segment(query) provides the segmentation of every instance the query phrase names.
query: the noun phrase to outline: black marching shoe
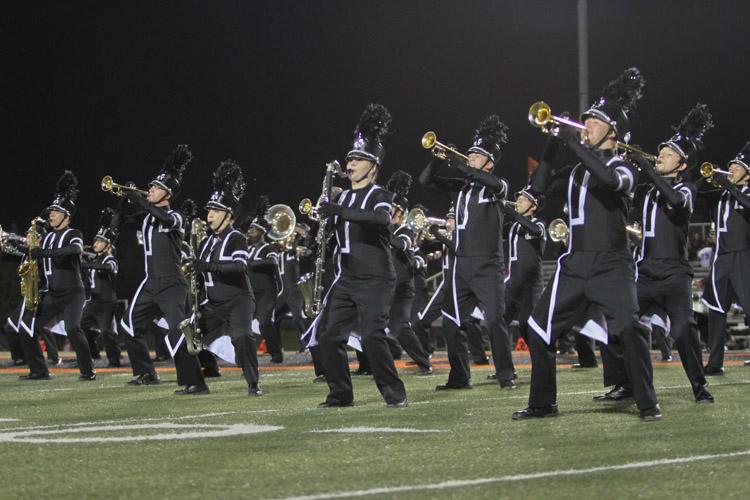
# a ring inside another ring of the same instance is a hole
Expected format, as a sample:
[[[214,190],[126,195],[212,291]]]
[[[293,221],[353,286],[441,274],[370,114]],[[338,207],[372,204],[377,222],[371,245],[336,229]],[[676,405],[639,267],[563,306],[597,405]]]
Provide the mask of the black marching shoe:
[[[263,393],[259,386],[257,385],[253,385],[255,386],[249,386],[248,391],[248,396],[253,397],[261,396]]]
[[[498,380],[497,373],[493,373],[489,375],[487,375],[486,379],[489,380]]]
[[[326,400],[318,405],[319,408],[326,408],[347,407],[351,407],[353,406],[353,402],[343,403],[345,402],[330,401]]]
[[[500,382],[500,386],[501,390],[513,390],[519,388],[513,380],[508,380],[506,381],[502,381]]]
[[[324,383],[326,382],[326,378],[325,375],[319,375],[315,377],[312,382],[315,383]]]
[[[536,418],[545,418],[556,417],[560,415],[557,404],[540,407],[528,407],[522,410],[514,412],[512,415],[512,420],[524,420]]]
[[[217,378],[222,377],[222,375],[220,369],[217,364],[217,366],[213,366],[205,367],[202,368],[202,371],[204,378]]]
[[[650,408],[644,409],[640,409],[639,416],[641,420],[646,422],[657,421],[661,420],[662,414],[658,404],[655,406]]]
[[[707,365],[704,368],[704,375],[709,376],[723,376],[724,374],[724,369],[721,367],[714,367]]]
[[[128,385],[140,386],[141,385],[156,385],[160,384],[160,379],[158,375],[150,373],[146,373],[132,377],[130,381],[127,382]]]
[[[97,376],[96,372],[92,372],[88,374],[81,374],[78,379],[80,381],[95,381],[97,377]]]
[[[714,403],[714,398],[707,389],[705,385],[701,385],[695,393],[695,399],[696,403],[701,404],[707,404]]]
[[[460,385],[448,383],[444,384],[436,385],[435,391],[455,390],[466,390],[474,388],[470,383]]]
[[[30,373],[27,375],[23,375],[18,377],[19,380],[50,380],[52,376],[48,373]]]
[[[571,368],[576,369],[597,368],[599,366],[596,364],[588,364],[574,363],[571,367]]]
[[[633,397],[632,391],[621,386],[616,385],[613,389],[603,394],[597,395],[593,397],[593,401],[606,402],[616,402],[628,400],[632,399]]]
[[[353,375],[358,376],[368,376],[373,374],[370,370],[359,368],[358,369],[350,373]]]
[[[408,402],[406,398],[403,399],[403,400],[390,403],[387,403],[386,407],[391,408],[404,408],[408,406]]]
[[[209,388],[204,384],[199,385],[189,385],[182,389],[176,390],[175,389],[174,394],[179,395],[192,395],[209,394],[210,392]]]
[[[416,375],[421,376],[425,376],[432,375],[434,371],[432,367],[433,366],[419,366]]]

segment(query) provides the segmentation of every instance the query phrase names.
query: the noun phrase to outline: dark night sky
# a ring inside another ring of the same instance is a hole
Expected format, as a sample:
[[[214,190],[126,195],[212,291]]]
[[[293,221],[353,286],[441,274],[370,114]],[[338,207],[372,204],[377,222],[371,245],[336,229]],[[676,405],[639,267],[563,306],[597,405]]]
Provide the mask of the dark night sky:
[[[354,124],[366,102],[382,102],[395,117],[382,181],[398,167],[416,175],[430,157],[418,144],[425,130],[436,130],[439,138],[466,147],[478,120],[496,111],[511,128],[511,140],[498,171],[517,189],[526,181],[526,155],[537,155],[544,137],[525,120],[529,104],[541,98],[557,112],[577,109],[576,0],[514,1],[484,0],[332,1],[20,1],[5,1],[0,8],[2,80],[0,86],[0,158],[3,174],[0,224],[23,226],[51,200],[55,180],[64,168],[74,169],[81,181],[80,211],[74,223],[92,233],[101,207],[115,200],[98,189],[103,174],[145,186],[175,143],[189,143],[196,157],[186,176],[184,193],[202,204],[209,194],[210,175],[220,160],[231,156],[243,166],[249,181],[247,204],[260,192],[294,207],[303,196],[318,196],[324,162],[345,155]],[[593,94],[628,66],[639,66],[647,80],[645,95],[633,120],[634,141],[652,151],[697,100],[709,104],[718,126],[708,135],[706,157],[724,164],[750,137],[744,88],[750,78],[746,21],[750,14],[750,2],[590,0],[590,86]],[[443,209],[444,202],[417,187],[410,198]]]

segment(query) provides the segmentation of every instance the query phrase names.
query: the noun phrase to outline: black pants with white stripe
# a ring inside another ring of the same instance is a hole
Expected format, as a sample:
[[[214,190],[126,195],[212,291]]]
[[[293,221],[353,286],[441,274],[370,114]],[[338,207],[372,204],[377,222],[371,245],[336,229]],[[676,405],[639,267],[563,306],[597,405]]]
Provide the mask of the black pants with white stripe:
[[[87,376],[93,374],[93,363],[87,340],[81,327],[81,317],[85,296],[83,288],[69,288],[71,289],[51,290],[45,292],[37,309],[36,315],[34,339],[22,331],[21,336],[25,356],[31,373],[48,374],[47,366],[38,340],[44,336],[43,330],[46,325],[57,318],[62,317],[66,333],[75,351],[80,373]]]
[[[735,300],[747,314],[750,308],[750,249],[745,251],[725,253],[717,256],[707,279],[703,296],[704,302],[709,303],[708,326],[710,352],[708,361],[706,366],[712,368],[722,368],[723,366],[726,337],[726,312],[722,313],[716,309],[719,307],[727,312]]]
[[[528,319],[532,311],[542,292],[542,280],[541,269],[539,269],[539,274],[520,275],[516,277],[515,273],[506,284],[505,303],[505,319],[507,324],[514,320],[518,321],[520,337],[526,340],[528,328]]]
[[[653,381],[648,329],[639,323],[634,261],[627,251],[607,252],[588,252],[576,251],[564,258],[556,275],[546,287],[529,320],[529,325],[533,332],[529,332],[528,341],[532,362],[531,386],[529,400],[529,407],[544,407],[557,403],[556,366],[556,340],[570,330],[579,319],[582,305],[589,304],[597,305],[606,318],[609,341],[622,344],[625,368],[632,386],[636,403],[640,409],[652,408],[657,404]],[[549,335],[549,344],[542,338],[542,334]]]
[[[328,402],[336,404],[347,404],[353,402],[353,391],[346,348],[350,333],[355,330],[361,337],[364,350],[367,354],[374,380],[386,403],[395,403],[406,399],[405,387],[398,374],[388,344],[385,331],[388,321],[388,314],[394,295],[395,279],[360,279],[342,276],[334,285],[328,297],[321,321],[325,326],[318,330],[319,351],[323,361],[326,380],[329,387]]]
[[[418,365],[425,368],[432,366],[428,356],[417,337],[411,322],[412,310],[415,297],[415,292],[412,283],[408,282],[403,283],[397,284],[392,304],[390,310],[389,329],[391,335],[395,336],[401,346],[411,358]]]
[[[253,289],[255,300],[255,317],[258,321],[261,335],[266,341],[267,350],[274,361],[279,362],[283,361],[283,354],[281,337],[280,332],[274,324],[274,313],[276,306],[277,293],[275,289],[261,289]]]
[[[280,340],[281,336],[280,329],[282,320],[288,311],[291,315],[293,324],[298,332],[298,339],[300,339],[305,332],[307,327],[302,311],[304,306],[304,299],[297,285],[286,284],[286,287],[294,286],[293,289],[286,288],[276,299],[274,318],[274,324]],[[300,342],[300,346],[304,347]]]
[[[159,278],[148,278],[134,298],[124,320],[133,333],[124,335],[126,346],[134,375],[157,374],[154,365],[150,357],[148,347],[144,335],[151,323],[162,316],[170,327],[167,338],[172,346],[180,344],[174,355],[178,385],[201,385],[205,383],[197,357],[189,354],[184,341],[180,342],[181,334],[178,324],[186,318],[187,284],[183,277],[179,275]]]
[[[117,341],[117,335],[112,327],[116,304],[115,302],[89,300],[84,307],[81,323],[86,334],[90,349],[93,357],[98,358],[98,347],[95,339],[100,338],[105,350],[108,359],[113,362],[119,362],[121,351]]]
[[[201,307],[202,316],[201,322],[204,333],[208,339],[214,339],[221,335],[228,335],[231,339],[235,353],[235,364],[242,369],[243,375],[249,386],[257,386],[259,378],[257,351],[255,337],[251,331],[251,325],[254,307],[254,299],[252,293],[248,292],[221,303],[210,302]]]

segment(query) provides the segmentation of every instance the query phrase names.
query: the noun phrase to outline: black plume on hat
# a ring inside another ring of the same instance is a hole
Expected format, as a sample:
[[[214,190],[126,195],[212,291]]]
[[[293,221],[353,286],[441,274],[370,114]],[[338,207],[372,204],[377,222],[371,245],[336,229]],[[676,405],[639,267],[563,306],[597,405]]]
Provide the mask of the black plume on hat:
[[[193,199],[187,197],[181,204],[178,210],[178,212],[182,214],[185,222],[189,224],[192,220],[196,218],[198,209],[197,205]]]
[[[66,169],[56,183],[55,196],[53,202],[48,208],[52,210],[60,211],[72,217],[76,211],[75,202],[79,193],[78,186],[78,180],[74,173]]]
[[[241,167],[233,160],[228,159],[221,162],[219,166],[215,171],[213,175],[213,187],[214,191],[206,205],[206,209],[215,209],[230,212],[234,212],[239,205],[242,197],[244,196],[246,185]]]
[[[255,215],[250,224],[250,226],[254,226],[266,232],[270,229],[270,225],[266,218],[266,215],[270,205],[269,199],[267,195],[260,195],[256,203],[255,210]]]
[[[477,153],[488,157],[493,163],[497,163],[501,157],[501,147],[508,142],[508,136],[509,130],[508,126],[503,123],[498,115],[494,114],[482,120],[474,133],[472,145],[468,150],[469,153]]]
[[[170,154],[166,159],[160,172],[156,178],[149,185],[155,185],[165,190],[171,195],[173,199],[178,196],[181,189],[181,183],[184,172],[188,165],[192,161],[193,156],[187,145],[178,145]]]
[[[113,245],[118,235],[118,229],[111,226],[114,218],[115,212],[112,208],[106,207],[100,212],[99,224],[99,228],[94,238]]]
[[[667,141],[659,144],[659,151],[664,147],[669,147],[679,154],[683,160],[691,165],[695,163],[697,154],[705,148],[703,143],[705,135],[714,125],[711,114],[708,108],[705,104],[698,103],[685,115],[680,123],[675,129],[675,134]]]
[[[385,150],[382,143],[383,139],[388,135],[392,118],[390,113],[386,107],[380,104],[371,103],[367,105],[360,118],[354,132],[354,140],[351,149],[347,155],[347,159],[356,158],[372,161],[381,166],[384,158]]]
[[[406,210],[408,207],[408,199],[407,197],[413,181],[412,176],[408,173],[402,170],[398,170],[392,174],[386,185],[386,189],[394,194],[394,204],[398,205],[402,210]]]
[[[628,115],[635,107],[637,102],[642,96],[645,79],[637,68],[633,67],[625,70],[618,78],[609,82],[602,92],[602,96],[581,116],[583,120],[589,117],[594,117],[609,124],[620,138],[629,143],[629,120]]]

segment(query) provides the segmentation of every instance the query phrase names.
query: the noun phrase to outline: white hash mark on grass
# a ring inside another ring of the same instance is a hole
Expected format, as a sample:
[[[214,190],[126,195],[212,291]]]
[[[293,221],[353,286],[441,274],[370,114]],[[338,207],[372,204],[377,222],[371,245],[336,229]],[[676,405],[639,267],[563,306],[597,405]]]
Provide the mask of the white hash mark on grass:
[[[247,424],[224,424],[218,425],[200,424],[154,423],[150,424],[98,425],[60,427],[56,429],[36,429],[5,431],[0,431],[0,442],[30,443],[41,444],[59,443],[63,444],[78,443],[102,443],[148,441],[179,440],[205,438],[216,438],[276,431],[284,428],[279,426]],[[115,436],[75,437],[53,437],[60,434],[77,434],[89,432],[103,432],[145,430],[172,430],[178,432],[166,432],[151,434]]]
[[[435,433],[446,432],[445,430],[433,429],[398,428],[382,427],[366,427],[349,427],[334,429],[322,429],[309,431],[313,433]]]
[[[18,421],[18,419],[10,418],[0,418],[0,422],[14,422]]]
[[[451,480],[438,483],[374,488],[370,489],[332,492],[300,496],[284,497],[277,500],[320,500],[334,498],[344,498],[359,497],[417,491],[442,490],[455,488],[476,486],[495,483],[523,481],[555,477],[583,475],[606,472],[685,464],[695,462],[718,459],[741,457],[750,455],[750,449],[746,450],[728,453],[671,458],[628,463],[579,469],[568,469],[543,472],[464,480]]]

